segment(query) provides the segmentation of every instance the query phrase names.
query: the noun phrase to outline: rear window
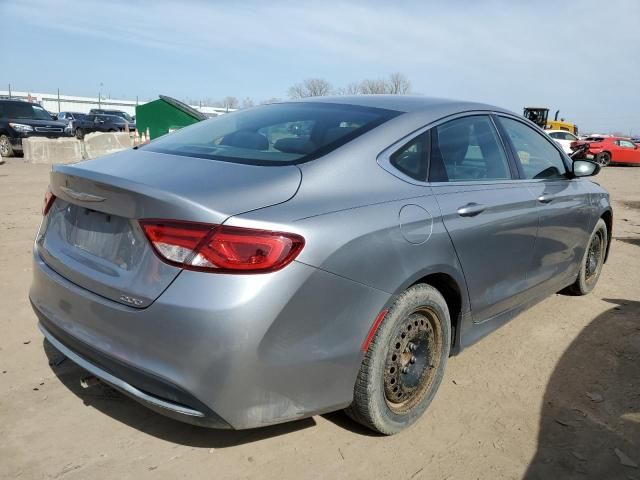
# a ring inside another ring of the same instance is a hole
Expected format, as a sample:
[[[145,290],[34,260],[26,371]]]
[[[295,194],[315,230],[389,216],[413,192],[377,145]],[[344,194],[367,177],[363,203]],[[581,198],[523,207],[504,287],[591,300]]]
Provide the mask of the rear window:
[[[261,106],[222,115],[180,130],[160,138],[141,149],[170,154],[258,165],[278,165],[299,163],[320,157],[399,114],[395,111],[349,105],[321,103],[281,103]]]
[[[26,102],[7,102],[2,104],[1,108],[3,117],[18,119],[52,120],[51,114],[50,116],[43,107]]]

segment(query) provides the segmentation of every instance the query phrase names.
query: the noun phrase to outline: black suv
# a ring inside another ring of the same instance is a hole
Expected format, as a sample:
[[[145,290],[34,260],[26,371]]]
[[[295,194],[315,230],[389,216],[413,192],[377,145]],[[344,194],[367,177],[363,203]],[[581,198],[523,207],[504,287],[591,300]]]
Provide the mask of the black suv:
[[[66,122],[54,120],[52,116],[43,108],[39,105],[19,100],[0,99],[0,156],[9,157],[22,152],[22,139],[27,137],[38,136],[42,137],[55,138],[69,135],[69,130],[64,130],[67,126]]]
[[[72,120],[72,130],[77,139],[83,139],[86,134],[96,132],[117,132],[124,131],[127,123],[130,131],[135,131],[135,123],[130,123],[121,117],[115,115],[93,114],[90,113],[76,120]]]

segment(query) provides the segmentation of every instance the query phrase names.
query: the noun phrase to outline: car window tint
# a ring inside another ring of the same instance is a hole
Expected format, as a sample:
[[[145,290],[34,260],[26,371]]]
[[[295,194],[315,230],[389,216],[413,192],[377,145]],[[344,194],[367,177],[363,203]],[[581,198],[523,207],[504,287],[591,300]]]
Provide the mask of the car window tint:
[[[501,117],[500,121],[504,127],[506,132],[515,148],[519,160],[525,174],[525,178],[530,179],[558,178],[564,177],[566,173],[566,169],[560,153],[549,140],[529,126],[515,120],[509,118]]]
[[[406,175],[414,179],[425,182],[427,174],[428,157],[427,153],[428,143],[428,131],[413,139],[399,150],[390,156],[390,163],[396,168]]]
[[[577,139],[573,135],[567,132],[554,132],[549,134],[553,139],[574,141]]]
[[[489,117],[485,116],[471,116],[447,122],[432,129],[431,143],[430,170],[429,178],[431,182],[462,181],[503,180],[511,178],[507,159],[496,131]]]
[[[146,150],[192,157],[258,165],[280,165],[304,162],[324,155],[398,115],[397,111],[352,105],[314,102],[298,102],[265,105],[226,114],[195,124],[158,139],[152,143],[141,148]]]
[[[624,140],[620,140],[618,144],[622,147],[629,148],[635,148],[635,144],[632,142]]]

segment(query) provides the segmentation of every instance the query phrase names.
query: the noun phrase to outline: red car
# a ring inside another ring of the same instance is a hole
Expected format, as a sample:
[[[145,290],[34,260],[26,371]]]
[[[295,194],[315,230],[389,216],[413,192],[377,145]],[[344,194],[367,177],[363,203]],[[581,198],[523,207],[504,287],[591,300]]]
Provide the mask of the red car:
[[[626,164],[636,164],[640,165],[640,149],[638,145],[632,141],[626,138],[614,137],[603,137],[574,142],[571,145],[571,149],[575,150],[582,145],[589,144],[585,154],[586,159],[593,159],[603,166],[613,163]]]

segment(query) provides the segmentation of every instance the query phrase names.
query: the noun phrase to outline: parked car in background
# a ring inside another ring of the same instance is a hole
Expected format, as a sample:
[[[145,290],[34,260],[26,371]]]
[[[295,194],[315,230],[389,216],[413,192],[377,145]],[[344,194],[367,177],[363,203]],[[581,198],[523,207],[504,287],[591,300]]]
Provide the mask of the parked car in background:
[[[141,147],[73,165],[53,165],[43,220],[34,244],[31,301],[44,336],[69,359],[151,409],[183,421],[209,427],[242,429],[278,423],[344,408],[356,421],[385,434],[394,434],[416,421],[429,406],[442,380],[447,359],[494,330],[540,299],[568,287],[576,295],[588,294],[597,284],[610,244],[612,215],[608,192],[588,178],[601,168],[592,161],[570,161],[548,135],[521,116],[491,105],[409,96],[364,95],[310,99],[259,106],[196,123]]]
[[[52,116],[43,108],[39,105],[20,100],[0,99],[0,156],[5,157],[10,157],[17,153],[21,153],[23,149],[22,142],[24,138],[36,136],[51,138],[55,138],[69,135],[65,129],[67,125],[64,121],[54,120]]]
[[[69,124],[74,120],[78,120],[86,115],[85,113],[73,112],[61,112],[57,114],[58,121],[59,120],[64,121],[68,123]]]
[[[573,133],[563,130],[544,130],[554,141],[560,145],[565,153],[570,154],[572,153],[571,147],[571,143],[579,140]]]
[[[135,121],[135,117],[130,116],[129,114],[123,111],[110,109],[91,109],[90,112],[91,114],[114,115],[122,118],[128,122],[133,124]]]
[[[126,126],[128,125],[129,131],[135,131],[135,123],[128,123],[126,120],[119,116],[98,114],[88,114],[72,122],[72,130],[77,139],[83,139],[86,134],[96,132],[121,132],[126,130]]]
[[[588,148],[580,157],[590,160],[594,160],[602,166],[610,165],[610,163],[623,164],[640,164],[640,147],[628,138],[616,137],[590,137],[583,141],[573,142],[571,146],[572,150],[577,149],[580,145],[587,144]]]

